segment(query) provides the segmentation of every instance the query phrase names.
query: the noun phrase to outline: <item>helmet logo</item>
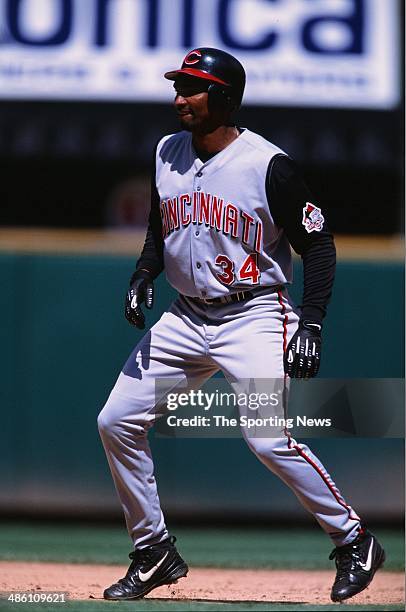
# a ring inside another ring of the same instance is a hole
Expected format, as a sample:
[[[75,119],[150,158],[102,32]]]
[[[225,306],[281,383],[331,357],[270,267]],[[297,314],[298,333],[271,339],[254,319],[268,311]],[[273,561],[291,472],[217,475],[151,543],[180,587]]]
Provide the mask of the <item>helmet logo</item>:
[[[187,55],[184,60],[184,64],[188,65],[192,65],[198,63],[200,60],[202,56],[201,52],[198,50],[194,50],[190,52]]]

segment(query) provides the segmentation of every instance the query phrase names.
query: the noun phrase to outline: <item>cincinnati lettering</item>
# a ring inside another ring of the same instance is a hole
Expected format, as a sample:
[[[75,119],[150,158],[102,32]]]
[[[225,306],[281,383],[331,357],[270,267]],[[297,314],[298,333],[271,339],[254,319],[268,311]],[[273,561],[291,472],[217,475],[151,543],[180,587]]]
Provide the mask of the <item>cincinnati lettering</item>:
[[[187,227],[191,224],[198,225],[204,225],[233,238],[241,240],[244,244],[252,245],[257,253],[261,253],[263,229],[261,221],[256,219],[245,210],[241,210],[231,202],[226,202],[218,196],[202,192],[195,192],[191,194],[187,193],[160,201],[160,211],[162,222],[162,229],[164,239],[177,230]]]

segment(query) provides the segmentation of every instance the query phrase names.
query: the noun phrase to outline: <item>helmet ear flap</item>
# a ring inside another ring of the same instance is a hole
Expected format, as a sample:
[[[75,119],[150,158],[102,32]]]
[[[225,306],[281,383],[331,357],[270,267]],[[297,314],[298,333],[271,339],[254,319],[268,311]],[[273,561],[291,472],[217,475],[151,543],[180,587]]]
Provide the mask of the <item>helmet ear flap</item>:
[[[235,104],[231,98],[229,93],[228,88],[216,83],[211,83],[208,88],[208,98],[209,110],[232,110]]]

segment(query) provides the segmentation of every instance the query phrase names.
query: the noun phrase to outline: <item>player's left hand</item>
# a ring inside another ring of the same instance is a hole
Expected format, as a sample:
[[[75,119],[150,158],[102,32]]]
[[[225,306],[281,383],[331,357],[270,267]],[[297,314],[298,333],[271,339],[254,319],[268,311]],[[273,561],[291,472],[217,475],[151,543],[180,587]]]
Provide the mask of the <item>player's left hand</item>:
[[[321,343],[321,334],[322,324],[310,321],[300,320],[298,329],[288,344],[284,357],[284,371],[292,378],[301,378],[308,379],[316,376],[318,372],[320,363]]]
[[[129,323],[140,329],[145,329],[145,317],[140,306],[144,301],[146,308],[151,309],[153,305],[153,282],[148,272],[141,270],[135,272],[131,279],[129,288],[126,295],[125,304],[125,316]]]

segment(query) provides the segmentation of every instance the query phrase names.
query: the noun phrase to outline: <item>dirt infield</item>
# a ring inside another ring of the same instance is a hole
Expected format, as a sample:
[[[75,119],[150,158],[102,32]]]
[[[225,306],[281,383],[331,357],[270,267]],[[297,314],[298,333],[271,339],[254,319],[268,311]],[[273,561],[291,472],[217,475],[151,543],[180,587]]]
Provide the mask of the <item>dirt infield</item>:
[[[147,597],[161,599],[236,602],[252,601],[256,602],[330,604],[329,594],[334,575],[332,571],[259,570],[215,569],[192,568],[187,578],[180,580],[178,584],[159,588]],[[103,589],[124,575],[127,568],[123,566],[91,565],[1,561],[0,566],[0,590],[17,592],[26,591],[63,591],[68,592],[70,598],[79,600],[102,599]],[[404,582],[402,573],[388,572],[381,571],[377,574],[371,587],[351,600],[352,604],[402,604],[404,600]]]

